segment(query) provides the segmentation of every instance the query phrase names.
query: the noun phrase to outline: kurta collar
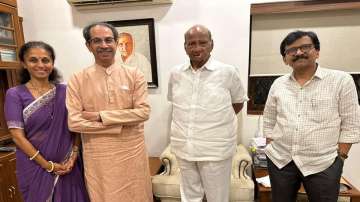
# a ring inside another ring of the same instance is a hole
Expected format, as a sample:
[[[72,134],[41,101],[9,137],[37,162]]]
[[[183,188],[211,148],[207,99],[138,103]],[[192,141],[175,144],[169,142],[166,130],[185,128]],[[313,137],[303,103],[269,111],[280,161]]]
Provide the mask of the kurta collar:
[[[200,68],[198,69],[201,70],[206,69],[210,71],[214,71],[216,69],[216,65],[215,67],[212,57],[210,55],[210,57],[206,63]],[[193,70],[191,66],[190,59],[184,66],[182,70],[185,71],[190,69]]]
[[[106,68],[96,63],[95,64],[96,69],[100,69],[98,70],[102,71],[108,75],[112,75],[111,74],[114,70],[116,65],[115,64],[114,62],[111,66],[110,66]]]

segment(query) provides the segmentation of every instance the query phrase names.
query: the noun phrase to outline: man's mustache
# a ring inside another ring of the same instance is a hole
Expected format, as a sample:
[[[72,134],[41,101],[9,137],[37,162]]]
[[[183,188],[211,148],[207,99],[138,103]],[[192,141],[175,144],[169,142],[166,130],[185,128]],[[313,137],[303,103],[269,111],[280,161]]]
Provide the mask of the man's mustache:
[[[113,49],[109,48],[99,48],[96,50],[98,53],[101,52],[99,53],[104,52],[113,52]]]
[[[308,57],[304,55],[298,55],[300,56],[295,56],[295,59],[294,57],[292,61],[294,62],[300,59],[308,59]]]

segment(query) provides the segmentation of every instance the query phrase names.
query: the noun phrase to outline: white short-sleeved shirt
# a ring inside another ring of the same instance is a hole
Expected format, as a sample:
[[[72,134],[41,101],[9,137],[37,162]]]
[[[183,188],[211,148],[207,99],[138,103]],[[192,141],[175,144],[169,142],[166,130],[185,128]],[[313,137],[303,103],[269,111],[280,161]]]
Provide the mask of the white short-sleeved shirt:
[[[237,118],[232,105],[234,103],[242,103],[248,100],[247,96],[240,79],[238,70],[233,66],[219,62],[210,58],[206,64],[195,72],[189,62],[175,67],[170,76],[168,92],[168,99],[172,104],[171,143],[172,151],[178,156],[186,160],[193,161],[214,161],[226,159],[234,154],[236,146]]]

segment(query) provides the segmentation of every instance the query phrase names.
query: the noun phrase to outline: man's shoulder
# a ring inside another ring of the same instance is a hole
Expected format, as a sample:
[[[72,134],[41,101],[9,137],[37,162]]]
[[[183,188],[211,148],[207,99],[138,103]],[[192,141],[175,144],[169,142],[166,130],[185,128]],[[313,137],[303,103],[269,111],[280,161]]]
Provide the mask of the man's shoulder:
[[[118,71],[122,71],[126,72],[130,74],[134,74],[142,71],[137,67],[125,64],[117,64],[116,68]]]
[[[79,71],[74,73],[70,78],[70,81],[74,80],[78,80],[82,78],[87,74],[91,72],[95,71],[95,66],[93,65],[89,66],[88,66],[84,68]]]
[[[235,66],[231,64],[226,63],[215,59],[211,59],[210,63],[209,64],[210,68],[214,70],[221,71],[222,71],[233,73],[241,71]]]
[[[174,66],[170,69],[170,73],[179,73],[184,71],[184,69],[189,67],[191,65],[187,62],[179,64],[178,64]]]
[[[144,73],[140,70],[140,68],[132,66],[131,66],[124,64],[117,64],[116,69],[117,73],[121,74],[125,74],[131,77],[137,77],[139,76],[144,77]]]
[[[290,73],[284,75],[277,77],[279,78],[276,78],[272,84],[272,88],[274,88],[285,85],[289,82],[291,75]]]
[[[320,69],[319,69],[327,80],[331,79],[330,80],[332,81],[337,80],[349,79],[352,79],[350,74],[347,72],[338,69],[341,69],[339,68],[326,68],[320,67]]]
[[[321,70],[328,74],[335,75],[339,75],[344,76],[350,74],[344,71],[340,70],[342,68],[330,68],[332,69],[328,68],[320,67]]]
[[[234,67],[234,66],[224,62],[220,61],[216,59],[211,58],[210,64],[213,65],[227,67]]]

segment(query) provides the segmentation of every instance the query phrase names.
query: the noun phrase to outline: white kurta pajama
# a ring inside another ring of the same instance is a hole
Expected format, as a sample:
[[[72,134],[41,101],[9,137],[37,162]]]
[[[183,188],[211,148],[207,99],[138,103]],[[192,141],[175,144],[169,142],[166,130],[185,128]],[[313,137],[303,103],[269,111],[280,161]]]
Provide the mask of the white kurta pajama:
[[[69,113],[69,127],[72,131],[81,133],[82,137],[84,165],[86,183],[91,201],[98,202],[145,202],[152,201],[152,195],[148,161],[144,140],[144,126],[143,122],[148,119],[150,111],[150,106],[146,103],[147,93],[147,85],[143,75],[138,69],[132,68],[127,68],[116,65],[105,68],[95,64],[74,75],[70,80],[68,84],[66,103]],[[89,121],[81,117],[81,111],[100,112],[102,122]]]
[[[236,149],[237,135],[237,118],[232,105],[234,103],[242,103],[248,100],[240,79],[238,71],[235,67],[217,61],[210,58],[206,64],[195,72],[189,62],[175,67],[171,74],[169,84],[168,100],[172,102],[173,110],[171,128],[171,146],[172,150],[179,160],[179,163],[182,176],[182,190],[189,189],[188,193],[196,192],[195,187],[203,185],[208,201],[226,201],[228,196],[230,181],[231,158],[234,154]],[[184,197],[185,190],[182,194],[182,201],[198,201],[202,196],[201,191],[196,197],[194,193]],[[217,167],[221,167],[222,173],[214,174],[213,170],[207,168],[212,164]],[[217,184],[217,186],[206,186],[206,184]],[[213,196],[212,192],[217,194],[220,197]],[[201,183],[195,186],[190,183]],[[208,179],[209,183],[203,181]]]

